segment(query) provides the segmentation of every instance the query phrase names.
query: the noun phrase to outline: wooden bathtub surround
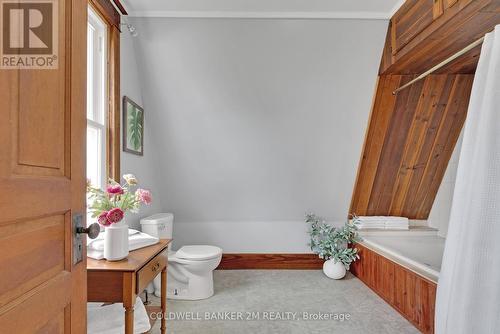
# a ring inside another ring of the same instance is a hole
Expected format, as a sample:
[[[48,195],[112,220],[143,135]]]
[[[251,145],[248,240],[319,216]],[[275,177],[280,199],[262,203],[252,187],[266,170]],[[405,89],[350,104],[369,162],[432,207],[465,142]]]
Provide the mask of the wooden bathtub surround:
[[[351,203],[350,212],[359,215],[390,215],[405,216],[411,219],[427,219],[466,117],[473,79],[481,47],[476,47],[431,75],[394,95],[393,91],[483,36],[500,23],[500,0],[407,0],[391,19],[388,30],[380,67],[379,77]]]
[[[434,333],[434,310],[437,284],[394,262],[360,244],[356,244],[361,258],[351,265],[350,271],[388,303],[392,306],[423,333]]]
[[[125,333],[130,334],[134,333],[134,306],[136,298],[157,275],[161,272],[161,310],[164,315],[166,311],[166,301],[167,267],[168,261],[166,249],[171,240],[170,239],[160,240],[160,243],[130,252],[128,258],[121,261],[112,262],[101,260],[88,259],[87,264],[87,294],[88,302],[109,302],[114,303],[118,302],[123,303],[125,315]],[[166,325],[164,317],[161,318],[161,334],[166,333]]]

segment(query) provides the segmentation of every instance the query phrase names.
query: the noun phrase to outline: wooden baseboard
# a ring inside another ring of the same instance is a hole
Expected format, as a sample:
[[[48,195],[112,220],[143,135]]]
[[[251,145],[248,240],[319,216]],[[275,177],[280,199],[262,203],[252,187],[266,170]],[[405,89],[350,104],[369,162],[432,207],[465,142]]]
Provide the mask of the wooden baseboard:
[[[315,254],[267,254],[245,253],[236,254],[223,254],[221,262],[216,269],[223,270],[248,269],[292,269],[301,270],[321,269],[324,261]]]

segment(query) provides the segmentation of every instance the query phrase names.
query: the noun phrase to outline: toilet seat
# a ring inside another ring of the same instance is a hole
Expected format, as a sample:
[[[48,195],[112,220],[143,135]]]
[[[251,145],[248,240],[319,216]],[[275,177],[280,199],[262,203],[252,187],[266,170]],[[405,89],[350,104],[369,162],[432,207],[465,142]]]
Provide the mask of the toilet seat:
[[[222,249],[218,247],[214,246],[204,245],[192,245],[188,246],[184,246],[179,249],[175,254],[175,258],[193,261],[201,261],[216,258],[221,255]]]

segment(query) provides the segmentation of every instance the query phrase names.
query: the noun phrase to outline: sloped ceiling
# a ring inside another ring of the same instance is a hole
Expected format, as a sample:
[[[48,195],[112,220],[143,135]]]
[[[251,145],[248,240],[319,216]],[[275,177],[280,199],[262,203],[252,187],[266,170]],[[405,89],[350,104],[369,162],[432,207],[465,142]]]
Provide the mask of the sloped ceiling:
[[[124,5],[131,16],[176,17],[328,17],[371,18],[388,19],[401,4],[403,0],[162,0],[123,0]]]

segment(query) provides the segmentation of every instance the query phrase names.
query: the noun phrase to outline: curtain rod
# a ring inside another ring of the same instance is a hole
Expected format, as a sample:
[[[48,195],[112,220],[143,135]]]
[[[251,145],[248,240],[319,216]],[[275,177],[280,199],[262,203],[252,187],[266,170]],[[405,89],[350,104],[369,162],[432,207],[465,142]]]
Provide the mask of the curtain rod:
[[[443,61],[425,72],[420,75],[416,78],[412,80],[400,87],[393,91],[392,95],[396,95],[396,93],[404,89],[421,80],[430,74],[447,64],[466,53],[472,49],[479,45],[483,42],[485,37],[483,36],[466,47]]]

